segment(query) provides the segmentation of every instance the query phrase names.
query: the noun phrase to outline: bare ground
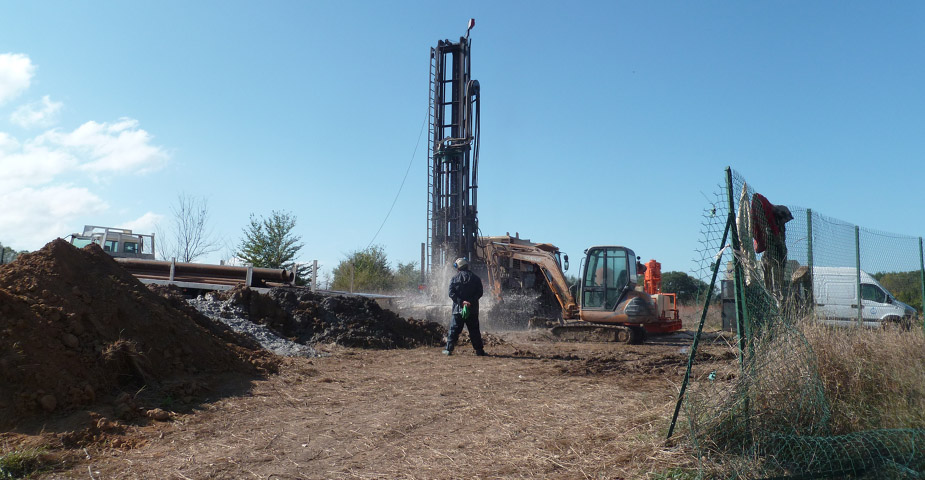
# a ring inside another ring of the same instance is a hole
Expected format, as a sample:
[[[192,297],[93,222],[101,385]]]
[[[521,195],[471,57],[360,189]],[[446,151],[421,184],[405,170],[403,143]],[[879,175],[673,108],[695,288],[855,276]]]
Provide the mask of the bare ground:
[[[285,359],[278,374],[265,377],[232,376],[213,379],[208,395],[190,403],[160,401],[172,413],[169,422],[139,421],[127,424],[110,421],[107,411],[74,414],[0,435],[0,451],[44,445],[52,470],[34,478],[130,478],[197,479],[214,478],[309,479],[395,478],[418,479],[451,478],[678,478],[667,474],[697,467],[681,434],[669,445],[664,439],[688,358],[682,349],[690,343],[689,336],[662,337],[640,346],[611,343],[557,343],[538,333],[511,332],[487,336],[489,357],[476,357],[466,344],[450,357],[441,356],[439,348],[366,350],[329,346],[331,357]],[[703,347],[694,372],[699,376],[735,361],[721,342]]]

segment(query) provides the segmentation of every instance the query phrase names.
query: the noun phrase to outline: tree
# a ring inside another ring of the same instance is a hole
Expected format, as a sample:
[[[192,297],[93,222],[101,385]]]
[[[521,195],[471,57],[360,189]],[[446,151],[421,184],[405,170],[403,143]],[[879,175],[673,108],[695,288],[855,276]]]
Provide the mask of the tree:
[[[707,283],[694,278],[683,272],[678,272],[675,271],[663,273],[661,277],[661,291],[667,293],[675,293],[677,296],[677,301],[681,304],[689,304],[697,300],[699,295],[707,289]]]
[[[922,308],[921,272],[919,270],[906,272],[882,272],[871,275],[900,301],[909,305],[921,312]]]
[[[29,252],[25,251],[16,251],[9,247],[5,246],[0,242],[0,264],[10,263],[16,259],[19,255]]]
[[[235,255],[243,261],[254,267],[281,269],[295,269],[299,279],[307,279],[311,272],[311,266],[296,264],[297,255],[304,246],[301,242],[301,237],[293,232],[296,225],[296,217],[287,212],[273,211],[269,218],[250,216],[250,224],[243,230],[244,236]]]
[[[417,289],[421,282],[421,273],[419,268],[417,262],[413,261],[406,264],[399,262],[394,273],[394,282],[393,286],[397,289],[404,290],[417,290]]]
[[[220,246],[208,226],[209,216],[208,201],[202,197],[197,197],[181,192],[177,197],[177,203],[171,207],[172,219],[171,217],[172,230],[168,235],[160,234],[161,239],[157,244],[164,260],[174,258],[181,262],[192,262],[205,255],[218,251]]]
[[[382,247],[374,245],[363,250],[352,252],[347,259],[341,261],[333,271],[334,277],[332,288],[336,290],[360,290],[370,292],[379,292],[390,290],[394,284],[393,274],[389,267],[386,255]]]

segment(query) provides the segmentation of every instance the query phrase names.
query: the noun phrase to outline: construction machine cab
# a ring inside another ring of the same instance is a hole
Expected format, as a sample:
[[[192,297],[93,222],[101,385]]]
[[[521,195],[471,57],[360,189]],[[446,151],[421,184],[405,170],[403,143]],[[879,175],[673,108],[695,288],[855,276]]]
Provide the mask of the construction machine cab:
[[[137,234],[127,229],[86,225],[82,233],[74,233],[68,236],[72,245],[81,248],[92,243],[98,243],[104,251],[113,257],[122,258],[155,259],[154,234]]]
[[[637,282],[636,256],[632,250],[619,246],[596,246],[587,249],[581,283],[580,302],[581,309],[598,310],[614,310],[626,295],[627,292],[633,290]]]

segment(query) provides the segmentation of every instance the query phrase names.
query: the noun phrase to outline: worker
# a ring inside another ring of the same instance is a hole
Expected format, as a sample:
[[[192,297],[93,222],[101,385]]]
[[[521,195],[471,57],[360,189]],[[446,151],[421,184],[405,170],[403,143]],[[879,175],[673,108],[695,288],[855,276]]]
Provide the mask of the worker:
[[[783,295],[785,272],[788,253],[786,243],[786,224],[794,218],[787,206],[771,204],[762,194],[754,193],[751,204],[751,219],[752,231],[755,242],[755,254],[765,252],[761,260],[765,285],[768,291],[778,295]]]
[[[447,338],[446,346],[442,353],[451,356],[463,328],[464,324],[469,332],[470,340],[477,356],[486,356],[480,332],[479,323],[478,301],[483,294],[483,286],[480,278],[469,270],[469,262],[464,258],[458,258],[454,263],[457,272],[451,280],[448,293],[453,302],[452,315],[452,320]]]

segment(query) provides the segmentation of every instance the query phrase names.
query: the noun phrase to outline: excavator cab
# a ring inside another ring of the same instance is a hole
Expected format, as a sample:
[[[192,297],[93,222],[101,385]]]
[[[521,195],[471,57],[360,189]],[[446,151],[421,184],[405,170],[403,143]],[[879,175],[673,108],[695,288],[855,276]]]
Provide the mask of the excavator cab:
[[[613,311],[629,292],[633,290],[637,281],[636,258],[635,253],[628,248],[617,246],[597,246],[587,249],[581,285],[580,300],[581,309],[609,311]]]
[[[564,319],[577,319],[577,322],[563,322],[552,328],[553,335],[566,340],[618,341],[633,344],[643,343],[648,333],[669,333],[683,328],[674,303],[674,294],[657,294],[652,296],[637,285],[643,272],[650,272],[654,276],[660,272],[660,265],[653,260],[651,266],[642,266],[633,250],[620,246],[594,246],[585,250],[586,257],[582,260],[581,275],[577,295],[571,294],[578,302],[577,315],[563,315]],[[653,276],[653,285],[657,291],[657,281]]]

